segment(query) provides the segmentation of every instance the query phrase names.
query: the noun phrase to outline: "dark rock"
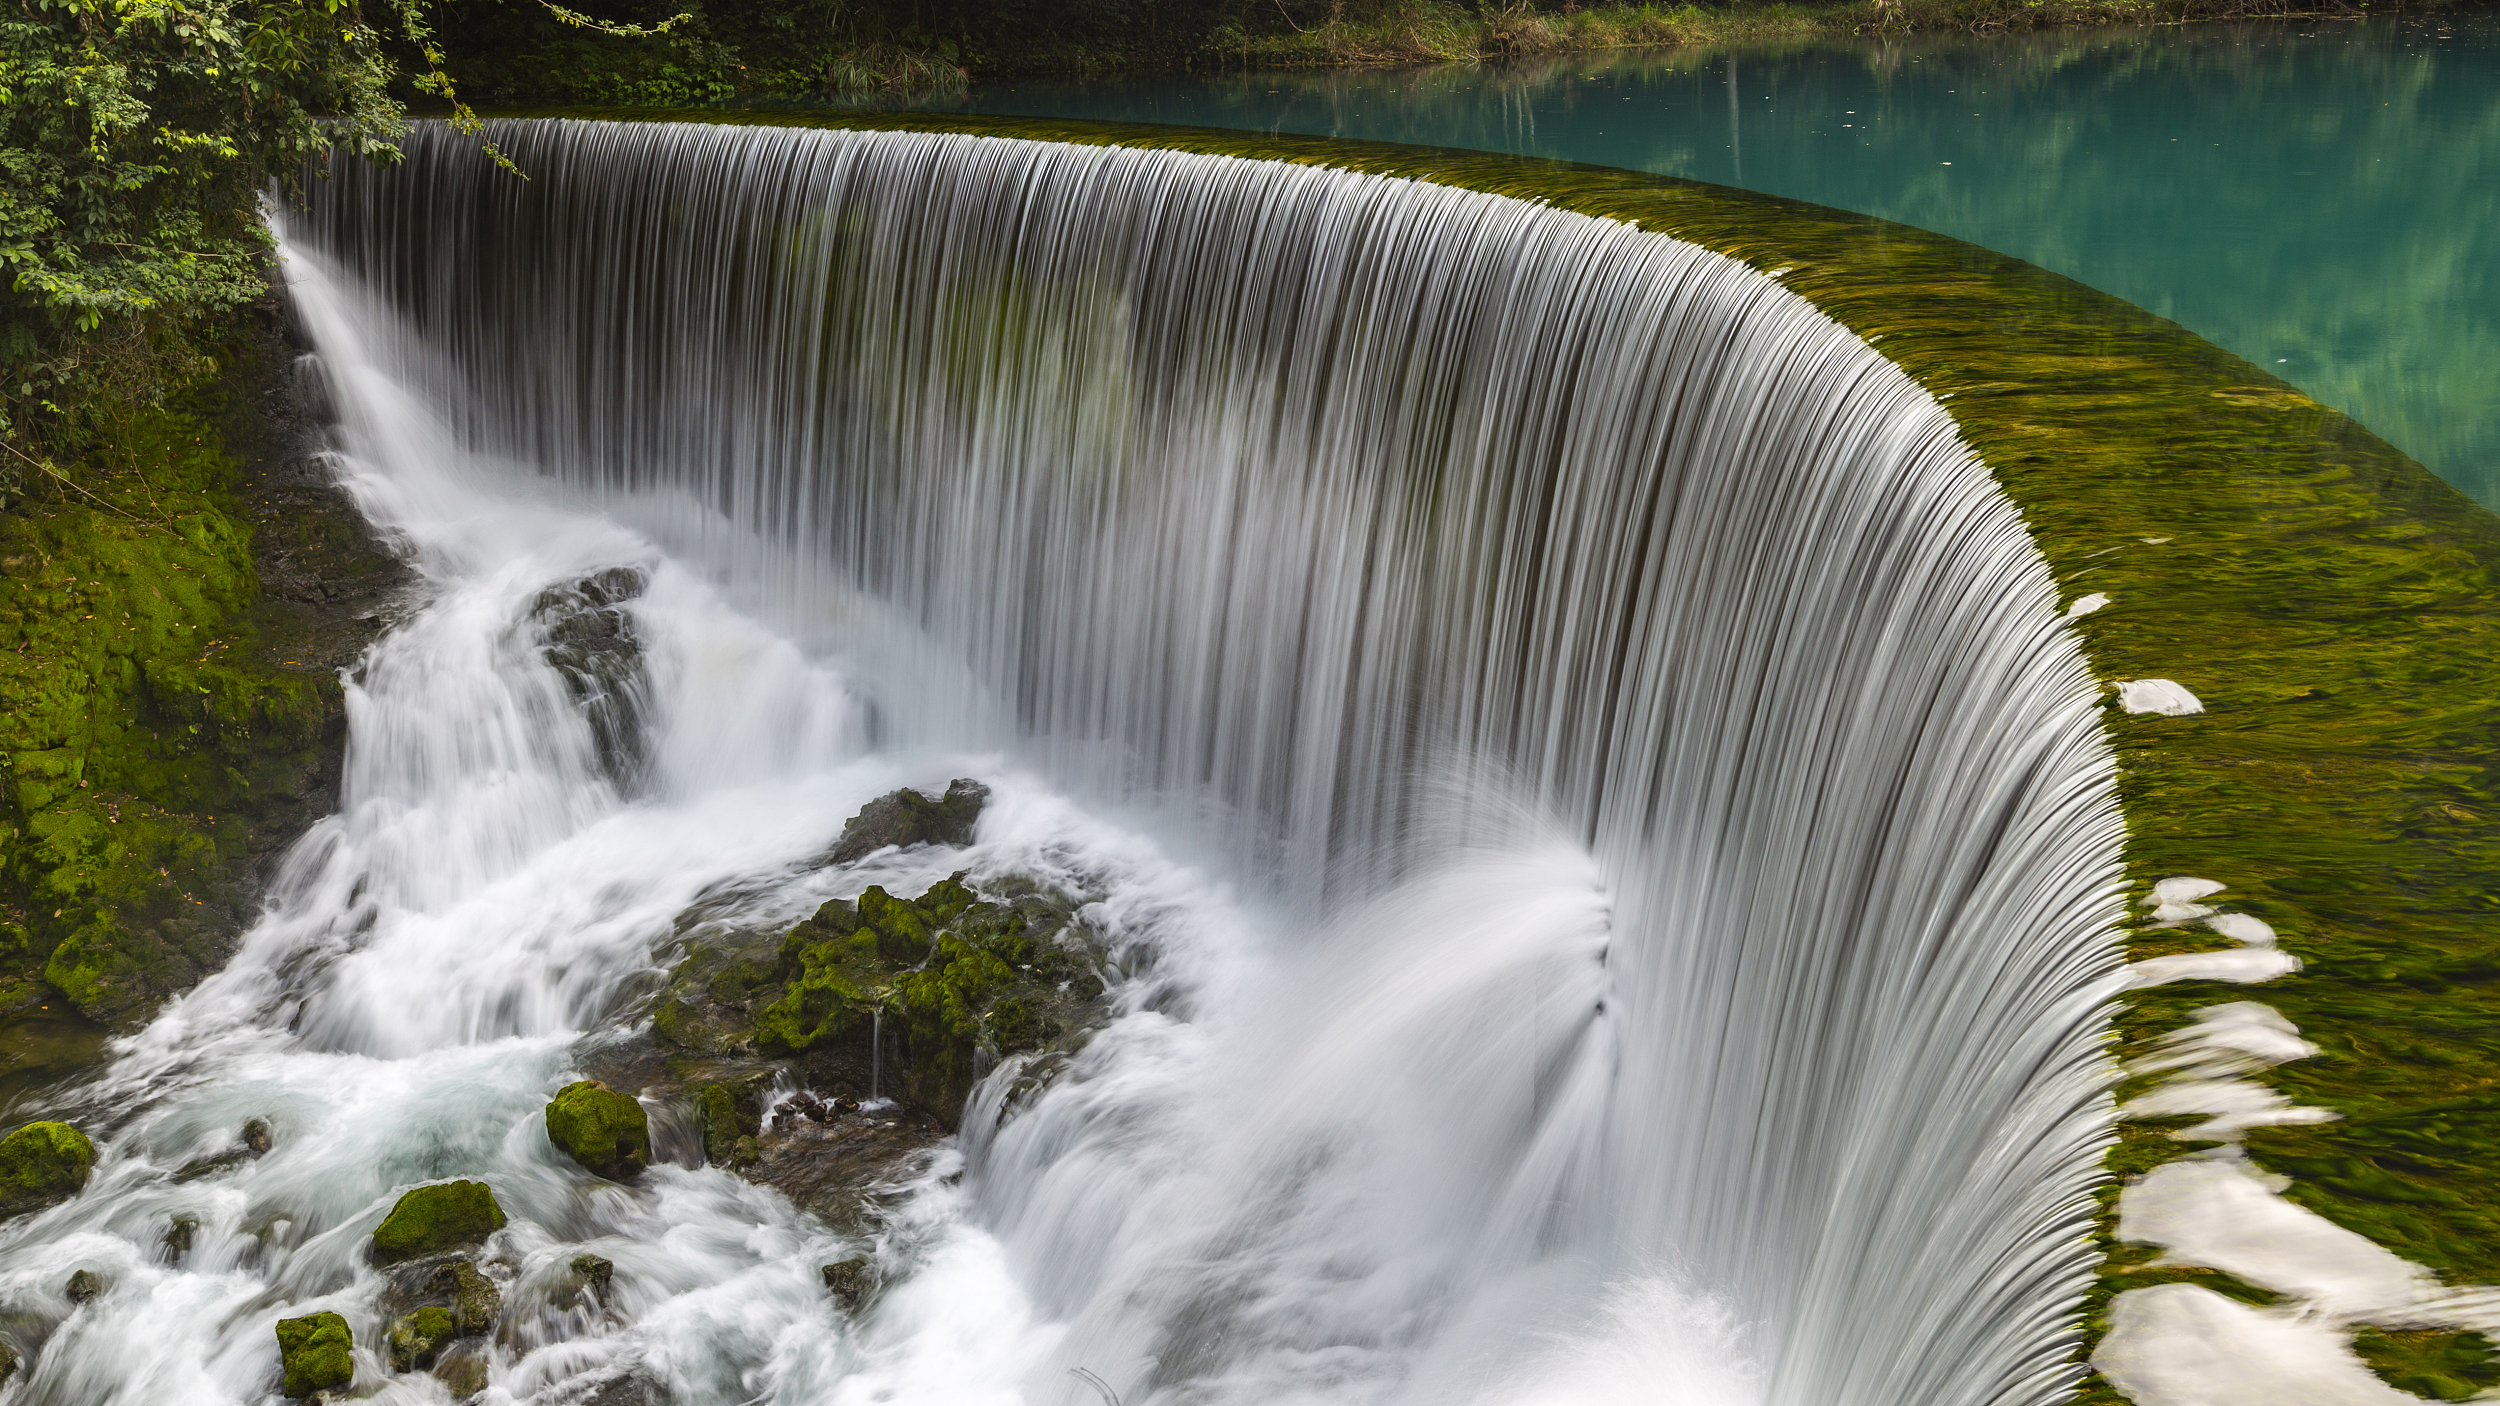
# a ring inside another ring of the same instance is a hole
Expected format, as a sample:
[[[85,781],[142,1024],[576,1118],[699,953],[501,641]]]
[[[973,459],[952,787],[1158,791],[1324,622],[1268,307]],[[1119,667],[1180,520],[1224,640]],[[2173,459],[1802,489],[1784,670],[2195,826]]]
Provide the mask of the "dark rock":
[[[80,1192],[91,1174],[95,1157],[94,1147],[85,1135],[66,1123],[46,1121],[27,1124],[0,1141],[0,1216],[13,1215],[54,1204]]]
[[[838,1305],[846,1311],[855,1310],[874,1285],[874,1267],[871,1261],[863,1257],[853,1258],[822,1266],[820,1271],[827,1291]]]
[[[105,1278],[93,1270],[82,1269],[73,1273],[65,1287],[65,1293],[73,1304],[83,1305],[100,1296],[110,1286]]]
[[[604,1302],[614,1271],[612,1262],[596,1254],[583,1253],[573,1257],[569,1266],[578,1286],[596,1301]]]
[[[233,1168],[265,1154],[272,1145],[272,1128],[266,1119],[254,1118],[244,1124],[237,1142],[233,1146],[209,1156],[193,1159],[174,1173],[173,1180],[178,1183],[185,1183]]]
[[[177,1214],[172,1219],[162,1238],[162,1243],[177,1261],[191,1251],[198,1226],[197,1217],[186,1214]]]
[[[437,1366],[434,1374],[455,1401],[465,1401],[485,1391],[489,1381],[488,1363],[482,1353],[467,1351],[448,1355]]]
[[[4,1385],[13,1378],[22,1364],[20,1355],[14,1347],[4,1342],[0,1342],[0,1385]]]
[[[627,1180],[639,1174],[649,1162],[648,1114],[636,1099],[596,1081],[584,1080],[566,1086],[545,1106],[544,1118],[549,1140],[584,1168],[611,1180]]]
[[[669,1395],[663,1384],[642,1372],[633,1372],[604,1384],[583,1400],[580,1406],[667,1406]]]
[[[589,724],[601,763],[614,781],[630,790],[645,767],[646,708],[642,647],[627,605],[648,587],[647,572],[637,567],[614,567],[541,593],[530,614],[541,633],[543,658],[560,674],[574,703]]]
[[[274,1326],[284,1375],[283,1395],[299,1399],[320,1391],[349,1384],[354,1376],[352,1335],[346,1320],[335,1312],[325,1312],[298,1318],[281,1320]]]
[[[389,1348],[394,1369],[400,1371],[422,1370],[432,1367],[445,1347],[457,1336],[453,1313],[444,1307],[428,1305],[400,1318],[392,1325],[389,1335]]]
[[[403,1195],[373,1234],[375,1262],[387,1265],[477,1244],[507,1223],[505,1216],[486,1184],[463,1180],[415,1188]]]
[[[871,801],[849,821],[829,857],[832,863],[848,865],[884,848],[920,844],[959,846],[970,844],[977,819],[989,796],[988,787],[973,779],[956,779],[940,798],[932,799],[906,787]]]
[[[754,1135],[760,1130],[760,1119],[747,1110],[753,1096],[751,1091],[741,1090],[727,1084],[716,1083],[704,1086],[697,1093],[697,1107],[702,1124],[706,1158],[715,1166],[737,1166],[751,1164],[755,1159]]]
[[[443,1266],[437,1273],[434,1283],[436,1291],[448,1297],[455,1334],[462,1337],[480,1336],[490,1330],[502,1306],[502,1291],[469,1260],[459,1260]]]

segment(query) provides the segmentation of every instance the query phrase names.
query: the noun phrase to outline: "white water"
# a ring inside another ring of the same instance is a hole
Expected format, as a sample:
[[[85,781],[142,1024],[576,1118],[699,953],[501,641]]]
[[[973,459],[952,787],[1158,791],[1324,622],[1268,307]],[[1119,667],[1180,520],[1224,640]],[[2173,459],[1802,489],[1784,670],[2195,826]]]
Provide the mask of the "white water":
[[[499,133],[535,179],[509,183],[440,131],[420,131],[402,174],[348,173],[295,233],[297,292],[343,410],[348,481],[424,568],[425,602],[360,671],[344,810],[302,845],[243,955],[130,1046],[78,1109],[109,1128],[97,1181],[81,1199],[0,1232],[0,1299],[43,1340],[13,1402],[251,1400],[274,1388],[273,1319],[329,1306],[380,1341],[362,1238],[408,1182],[481,1175],[515,1218],[502,1243],[517,1272],[489,1399],[566,1401],[630,1366],[690,1402],[1093,1402],[1092,1372],[1128,1403],[1627,1402],[1921,1406],[2054,1400],[2086,1259],[2080,1196],[2103,1124],[2092,1008],[2107,984],[2117,827],[2090,684],[2017,519],[1918,388],[1773,281],[1674,241],[1446,188],[1210,158],[921,136],[544,124]],[[697,897],[738,885],[759,924],[875,881],[909,890],[963,864],[1081,882],[1114,939],[1159,961],[1067,1079],[999,1126],[983,1116],[884,1232],[893,1286],[856,1322],[826,1302],[814,1266],[852,1251],[771,1195],[713,1170],[660,1166],[631,1190],[590,1181],[546,1147],[537,1112]],[[650,774],[620,797],[521,623],[541,588],[619,562],[653,572],[633,615],[652,654]],[[814,876],[802,866],[869,795],[970,770],[1000,786],[975,850]],[[219,1180],[165,1180],[255,1114],[276,1121],[278,1150]],[[548,1286],[580,1248],[616,1261],[612,1314],[557,1311]],[[199,1245],[177,1271],[152,1249],[173,1212],[200,1215]],[[373,1357],[363,1379],[406,1401],[440,1390]],[[59,1286],[83,1263],[115,1286],[72,1314]]]

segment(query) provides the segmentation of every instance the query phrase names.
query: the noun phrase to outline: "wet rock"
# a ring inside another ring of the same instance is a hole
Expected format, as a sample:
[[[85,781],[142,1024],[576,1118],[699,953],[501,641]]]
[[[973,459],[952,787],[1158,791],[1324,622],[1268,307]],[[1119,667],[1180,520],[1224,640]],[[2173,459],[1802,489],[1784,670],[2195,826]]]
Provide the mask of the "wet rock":
[[[455,1401],[465,1401],[485,1391],[489,1383],[488,1363],[483,1355],[477,1352],[464,1352],[446,1356],[436,1367],[434,1374]]]
[[[646,1374],[634,1372],[608,1382],[583,1399],[582,1406],[667,1406],[669,1395],[664,1385]]]
[[[587,1170],[613,1180],[627,1180],[639,1174],[649,1162],[648,1115],[636,1099],[596,1081],[584,1080],[566,1086],[545,1106],[544,1117],[549,1140]]]
[[[13,1379],[22,1364],[20,1355],[14,1347],[4,1342],[0,1342],[0,1385],[4,1385]]]
[[[162,1238],[162,1243],[174,1259],[178,1260],[191,1251],[198,1226],[198,1219],[193,1215],[181,1214],[173,1217]]]
[[[26,1124],[0,1141],[0,1217],[15,1215],[63,1201],[83,1188],[92,1172],[96,1151],[87,1137],[66,1123],[48,1121]]]
[[[275,1329],[284,1377],[283,1394],[290,1398],[302,1398],[322,1390],[348,1385],[354,1377],[352,1335],[345,1319],[332,1311],[277,1322]]]
[[[488,1185],[464,1180],[414,1188],[403,1195],[373,1234],[374,1259],[385,1266],[478,1244],[507,1222]]]
[[[855,1257],[835,1263],[823,1265],[820,1270],[825,1287],[837,1305],[846,1311],[856,1310],[874,1283],[873,1262],[863,1257]]]
[[[755,1162],[755,1135],[760,1129],[760,1119],[747,1110],[753,1094],[726,1083],[713,1083],[698,1089],[696,1100],[707,1159],[717,1166],[742,1166]]]
[[[594,1254],[584,1253],[573,1257],[569,1267],[579,1290],[598,1302],[604,1302],[613,1278],[613,1263],[605,1258]]]
[[[80,1269],[71,1276],[65,1287],[65,1293],[73,1304],[83,1305],[102,1295],[109,1286],[108,1281],[94,1270]]]
[[[462,1337],[480,1336],[490,1330],[502,1306],[502,1291],[470,1261],[460,1260],[444,1266],[436,1273],[434,1288],[450,1300],[450,1313],[456,1334]]]
[[[647,589],[647,572],[637,567],[614,567],[541,593],[530,614],[541,633],[543,656],[562,678],[572,700],[589,724],[601,763],[613,780],[630,789],[646,765],[643,649],[627,606]]]
[[[254,1118],[244,1123],[236,1144],[213,1155],[194,1159],[176,1171],[172,1179],[177,1183],[187,1183],[240,1165],[265,1154],[273,1144],[272,1126],[263,1118]]]
[[[959,846],[970,844],[977,819],[989,796],[988,787],[973,779],[957,779],[935,800],[907,787],[872,800],[846,824],[845,830],[828,857],[832,863],[848,865],[884,848],[920,844]]]
[[[403,1372],[428,1369],[433,1366],[446,1346],[457,1336],[453,1312],[443,1307],[430,1305],[418,1309],[394,1322],[389,1333],[389,1350],[394,1369]]]

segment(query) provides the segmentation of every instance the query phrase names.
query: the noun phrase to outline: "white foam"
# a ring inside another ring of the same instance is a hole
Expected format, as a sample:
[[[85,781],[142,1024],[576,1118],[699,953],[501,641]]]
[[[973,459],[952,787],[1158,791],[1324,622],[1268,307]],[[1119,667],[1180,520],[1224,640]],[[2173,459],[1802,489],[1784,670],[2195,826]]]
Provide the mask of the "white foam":
[[[2122,682],[2118,685],[2120,707],[2130,714],[2155,714],[2169,716],[2182,716],[2203,713],[2204,706],[2194,693],[2171,679],[2149,678]]]
[[[2300,959],[2277,948],[2245,948],[2231,951],[2179,954],[2153,958],[2129,964],[2126,970],[2126,987],[2136,989],[2186,980],[2215,980],[2241,984],[2263,983],[2300,970]]]
[[[2353,1354],[2335,1328],[2298,1314],[2254,1308],[2193,1284],[2165,1284],[2127,1291],[2111,1301],[2108,1331],[2092,1356],[2092,1366],[2138,1406],[2419,1406],[2420,1399],[2380,1382]]]

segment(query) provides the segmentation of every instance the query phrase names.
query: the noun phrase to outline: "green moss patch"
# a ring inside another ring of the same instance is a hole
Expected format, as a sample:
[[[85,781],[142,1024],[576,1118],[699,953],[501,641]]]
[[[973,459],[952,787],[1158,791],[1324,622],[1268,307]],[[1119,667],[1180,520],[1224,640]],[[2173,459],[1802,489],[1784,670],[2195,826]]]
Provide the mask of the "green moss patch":
[[[0,1141],[0,1215],[12,1215],[55,1203],[79,1192],[90,1178],[96,1151],[87,1136],[66,1123],[46,1121],[27,1124]]]
[[[431,1368],[443,1349],[456,1337],[453,1314],[443,1306],[429,1305],[418,1309],[394,1322],[389,1334],[389,1347],[394,1369],[403,1372]]]
[[[283,1374],[283,1395],[300,1399],[322,1390],[349,1385],[354,1377],[352,1333],[344,1317],[332,1311],[277,1322],[275,1329]]]
[[[461,1180],[415,1188],[404,1194],[372,1235],[376,1262],[387,1265],[475,1245],[506,1224],[506,1216],[485,1183]]]
[[[2360,1358],[2378,1375],[2399,1389],[2435,1401],[2465,1401],[2500,1385],[2500,1359],[2495,1359],[2493,1341],[2478,1332],[2390,1331],[2364,1327],[2355,1334],[2353,1345]]]
[[[649,1159],[648,1117],[638,1100],[596,1081],[581,1081],[566,1086],[545,1106],[544,1118],[549,1140],[583,1167],[603,1177],[622,1180],[641,1173]]]

